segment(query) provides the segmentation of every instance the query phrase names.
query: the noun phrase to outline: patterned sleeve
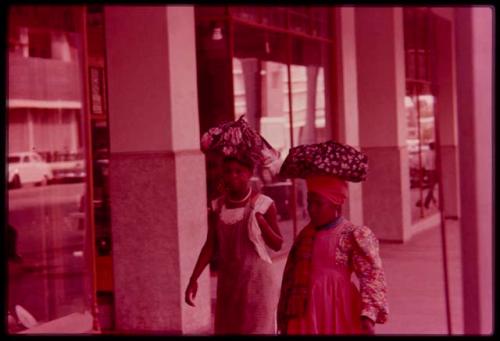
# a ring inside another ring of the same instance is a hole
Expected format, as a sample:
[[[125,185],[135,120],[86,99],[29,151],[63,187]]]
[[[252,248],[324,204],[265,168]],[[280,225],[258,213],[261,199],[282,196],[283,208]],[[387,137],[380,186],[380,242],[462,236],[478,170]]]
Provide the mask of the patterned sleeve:
[[[367,226],[360,226],[353,229],[353,240],[354,244],[353,255],[353,264],[354,270],[359,280],[362,304],[362,310],[361,315],[370,318],[375,322],[381,324],[387,322],[388,312],[388,306],[386,298],[387,287],[381,259],[379,253],[379,244],[378,240],[372,231]]]

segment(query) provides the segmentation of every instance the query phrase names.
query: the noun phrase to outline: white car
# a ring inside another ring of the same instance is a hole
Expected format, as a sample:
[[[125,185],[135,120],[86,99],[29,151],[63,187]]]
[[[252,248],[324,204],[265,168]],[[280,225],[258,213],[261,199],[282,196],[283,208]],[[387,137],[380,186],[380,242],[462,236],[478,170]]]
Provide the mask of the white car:
[[[84,156],[80,153],[81,154],[75,153],[71,154],[66,154],[60,155],[56,158],[51,160],[49,164],[53,174],[53,178],[54,182],[62,182],[75,181],[80,182],[85,180],[86,173],[85,170],[85,163]]]
[[[8,155],[8,180],[9,188],[19,188],[26,184],[47,185],[53,177],[51,168],[47,162],[45,162],[39,154],[35,152],[23,152],[19,153],[12,153]]]

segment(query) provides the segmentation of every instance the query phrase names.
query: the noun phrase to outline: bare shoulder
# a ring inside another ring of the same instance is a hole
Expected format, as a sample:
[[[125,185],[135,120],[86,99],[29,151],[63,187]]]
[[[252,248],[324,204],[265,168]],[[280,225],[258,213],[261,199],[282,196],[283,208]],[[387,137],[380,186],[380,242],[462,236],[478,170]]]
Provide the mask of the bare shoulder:
[[[269,211],[270,206],[271,207],[275,207],[275,205],[273,199],[266,195],[261,193],[258,193],[255,198],[253,206],[258,212],[263,213]]]
[[[266,203],[264,202],[270,203],[274,203],[274,200],[270,197],[260,192],[256,194],[256,204],[257,202]]]

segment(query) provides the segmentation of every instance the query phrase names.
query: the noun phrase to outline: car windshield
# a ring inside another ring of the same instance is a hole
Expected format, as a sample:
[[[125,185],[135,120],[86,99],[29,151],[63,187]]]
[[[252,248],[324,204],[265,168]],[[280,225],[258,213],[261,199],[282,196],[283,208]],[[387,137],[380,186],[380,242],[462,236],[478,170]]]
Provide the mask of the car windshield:
[[[8,163],[19,163],[20,161],[20,157],[18,156],[8,156]]]

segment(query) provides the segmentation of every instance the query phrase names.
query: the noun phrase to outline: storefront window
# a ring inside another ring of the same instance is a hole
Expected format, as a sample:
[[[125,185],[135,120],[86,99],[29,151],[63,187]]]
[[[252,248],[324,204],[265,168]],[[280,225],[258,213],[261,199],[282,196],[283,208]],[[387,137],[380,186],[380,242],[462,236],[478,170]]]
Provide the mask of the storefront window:
[[[84,199],[87,188],[87,144],[85,122],[84,61],[82,20],[83,6],[13,6],[9,8],[8,97],[8,125],[7,129],[8,179],[8,292],[7,300],[9,317],[8,331],[12,333],[39,328],[49,321],[71,317],[72,321],[77,320],[81,331],[91,331],[93,320],[91,313],[93,304],[92,279],[92,243],[87,203]],[[48,329],[43,332],[59,332]]]
[[[331,122],[332,116],[327,99],[330,99],[328,78],[330,69],[330,61],[328,51],[330,45],[326,43],[293,37],[291,41],[291,59],[290,74],[291,78],[290,87],[291,91],[290,98],[292,107],[293,127],[293,140],[295,145],[309,144],[323,142],[332,139],[332,127]],[[307,208],[307,187],[304,179],[295,179],[296,218],[299,226],[304,226],[308,219]],[[288,94],[288,87],[286,93]]]
[[[236,20],[233,26],[232,76],[234,104],[234,120],[245,114],[250,125],[260,133],[281,155],[281,160],[285,159],[290,148],[296,145],[321,142],[331,138],[331,115],[327,92],[329,88],[330,62],[328,52],[331,47],[331,42],[312,39],[294,35],[297,30],[312,37],[311,26],[316,23],[315,35],[328,33],[324,20],[328,17],[328,10],[309,7],[299,15],[296,8],[277,7],[259,8],[231,7],[229,12],[245,21]],[[299,229],[305,225],[308,219],[307,208],[307,191],[305,181],[300,179],[283,179],[265,169],[257,169],[254,175],[254,184],[265,194],[271,197],[275,201],[286,248],[291,244]],[[279,28],[285,21],[288,32],[281,32],[272,28]],[[288,26],[295,19],[296,30]],[[265,20],[266,16],[275,20]]]
[[[438,195],[436,165],[435,120],[434,104],[435,99],[431,90],[431,76],[430,42],[431,36],[428,23],[429,15],[427,9],[404,8],[404,17],[405,56],[406,72],[406,88],[405,105],[408,131],[407,144],[409,155],[411,202],[412,221],[414,222],[438,211]]]
[[[288,108],[288,91],[287,66],[283,52],[286,48],[287,37],[283,34],[274,34],[242,25],[235,25],[235,48],[233,60],[233,82],[235,115],[234,120],[244,115],[251,126],[256,130],[280,153],[282,160],[286,157],[289,149],[292,145],[290,138],[290,124]],[[265,169],[256,169],[253,179],[254,185],[263,193],[274,199],[277,208],[278,218],[283,229],[293,230],[292,208],[291,204],[293,187],[291,180],[281,178]]]
[[[331,31],[328,27],[330,8],[308,7],[303,11],[297,7],[231,6],[226,8],[226,16],[216,17],[208,7],[196,6],[197,52],[201,132],[224,121],[234,120],[244,115],[251,126],[261,134],[280,154],[283,161],[286,157],[290,148],[299,144],[321,142],[331,138],[331,115],[328,98],[330,70],[328,52],[331,48]],[[286,248],[290,246],[299,228],[304,226],[307,218],[305,181],[281,178],[265,169],[256,169],[252,181],[253,185],[275,201]],[[207,160],[209,201],[217,194],[217,160]],[[216,33],[215,26],[222,28]],[[233,102],[226,102],[229,97]]]

